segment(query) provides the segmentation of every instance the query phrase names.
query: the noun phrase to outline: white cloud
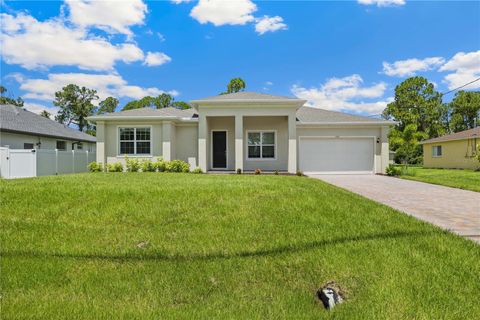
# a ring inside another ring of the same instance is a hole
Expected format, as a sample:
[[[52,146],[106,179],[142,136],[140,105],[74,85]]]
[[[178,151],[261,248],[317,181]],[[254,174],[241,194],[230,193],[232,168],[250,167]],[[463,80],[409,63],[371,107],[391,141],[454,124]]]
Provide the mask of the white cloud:
[[[117,61],[122,61],[126,63],[143,60],[144,56],[142,50],[132,43],[111,44],[107,39],[89,34],[84,28],[69,28],[61,19],[52,19],[41,22],[31,16],[21,13],[15,16],[1,13],[1,20],[0,45],[2,49],[2,59],[9,64],[18,64],[27,69],[45,68],[52,66],[77,66],[81,69],[92,70],[111,70]]]
[[[28,102],[25,102],[24,104],[24,108],[27,110],[37,114],[39,114],[43,111],[45,110],[51,114],[50,119],[54,120],[55,115],[58,113],[59,108],[55,107],[48,107],[41,104]]]
[[[264,17],[256,19],[256,23],[255,28],[256,32],[260,34],[261,35],[267,32],[274,32],[279,30],[283,30],[287,29],[287,25],[283,22],[283,18],[279,16],[270,17],[265,15]]]
[[[148,52],[144,62],[143,64],[149,66],[159,66],[166,63],[170,62],[172,59],[167,55],[161,52]]]
[[[55,92],[60,90],[65,86],[69,84],[74,84],[96,90],[101,101],[109,96],[120,98],[125,97],[139,99],[149,95],[154,96],[166,92],[154,87],[145,88],[138,86],[130,85],[119,74],[97,74],[75,73],[58,73],[56,74],[49,74],[47,79],[36,79],[22,78],[20,82],[20,89],[26,92],[22,97],[25,99],[29,99],[49,101],[53,101]],[[172,90],[167,92],[173,95],[178,95],[178,91]]]
[[[116,33],[125,34],[131,36],[132,34],[130,27],[136,25],[143,24],[148,9],[146,4],[141,0],[116,1],[112,0],[93,1],[85,0],[65,0],[70,12],[69,19],[75,24],[82,27],[95,27],[111,33]]]
[[[389,76],[395,76],[399,77],[412,76],[419,71],[426,71],[431,70],[443,64],[446,61],[441,57],[430,57],[421,60],[419,59],[410,59],[397,61],[393,63],[383,62],[383,73]]]
[[[250,0],[237,0],[233,1],[217,0],[199,0],[198,4],[191,10],[190,16],[203,24],[210,23],[214,24],[215,26],[228,25],[242,25],[254,21],[255,17],[251,14],[257,10],[257,6]]]
[[[376,5],[379,7],[394,6],[398,6],[405,5],[406,1],[404,0],[358,0],[358,3],[365,5]]]
[[[480,77],[480,49],[479,51],[466,53],[464,52],[460,52],[456,54],[448,61],[444,65],[440,67],[439,71],[452,72],[444,77],[444,81],[448,84],[449,89],[453,89],[461,86]],[[468,89],[476,89],[480,88],[480,80],[465,87]]]
[[[363,80],[359,75],[355,74],[342,78],[333,78],[329,79],[322,85],[318,87],[306,88],[298,86],[294,86],[290,89],[296,97],[307,100],[308,105],[328,110],[339,111],[344,111],[356,113],[363,113],[376,114],[381,113],[388,103],[394,100],[389,98],[378,101],[358,101],[362,99],[371,99],[383,97],[386,87],[386,83],[380,83],[367,87],[363,86]]]
[[[171,0],[172,3],[176,4],[187,3],[192,1],[194,0]]]

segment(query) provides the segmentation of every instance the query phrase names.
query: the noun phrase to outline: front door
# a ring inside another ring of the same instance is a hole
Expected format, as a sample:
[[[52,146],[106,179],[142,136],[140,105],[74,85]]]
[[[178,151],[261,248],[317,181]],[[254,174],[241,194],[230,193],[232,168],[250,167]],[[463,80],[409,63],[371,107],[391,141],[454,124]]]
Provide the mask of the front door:
[[[215,169],[226,169],[227,165],[227,131],[212,131],[212,146],[213,160],[212,167]]]

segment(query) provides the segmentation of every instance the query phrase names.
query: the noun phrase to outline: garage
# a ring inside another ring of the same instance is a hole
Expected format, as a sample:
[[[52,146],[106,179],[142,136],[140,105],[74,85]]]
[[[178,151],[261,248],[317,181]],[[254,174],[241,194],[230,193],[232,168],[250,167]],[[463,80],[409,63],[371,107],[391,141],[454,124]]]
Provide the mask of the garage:
[[[299,166],[300,170],[306,173],[361,173],[370,174],[374,172],[374,151],[375,141],[373,137],[300,137],[299,142]]]

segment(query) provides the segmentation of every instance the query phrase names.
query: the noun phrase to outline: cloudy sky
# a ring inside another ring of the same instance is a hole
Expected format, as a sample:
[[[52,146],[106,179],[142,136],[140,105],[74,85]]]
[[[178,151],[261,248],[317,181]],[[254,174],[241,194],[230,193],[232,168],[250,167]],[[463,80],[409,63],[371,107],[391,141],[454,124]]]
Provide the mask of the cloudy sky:
[[[178,100],[190,100],[218,94],[232,77],[242,77],[247,83],[247,90],[302,98],[315,107],[367,115],[378,114],[392,98],[395,85],[411,75],[422,75],[435,83],[439,91],[445,92],[480,77],[480,2],[415,1],[401,0],[315,1],[295,2],[286,1],[216,0],[200,0],[144,1],[140,0],[104,1],[71,0],[61,1],[1,1],[1,81],[11,94],[23,96],[28,109],[38,112],[43,109],[55,112],[52,104],[54,93],[70,82],[96,89],[100,97],[114,96],[121,100],[121,106],[133,99],[168,92]],[[480,80],[465,89],[480,89]]]

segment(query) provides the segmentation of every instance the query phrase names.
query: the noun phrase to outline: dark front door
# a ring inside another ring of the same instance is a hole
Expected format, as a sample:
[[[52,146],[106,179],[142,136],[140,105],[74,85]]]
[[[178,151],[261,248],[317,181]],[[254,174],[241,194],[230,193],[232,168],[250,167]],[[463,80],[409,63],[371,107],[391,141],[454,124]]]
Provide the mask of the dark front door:
[[[212,131],[213,147],[213,168],[227,168],[227,135],[226,131]]]

